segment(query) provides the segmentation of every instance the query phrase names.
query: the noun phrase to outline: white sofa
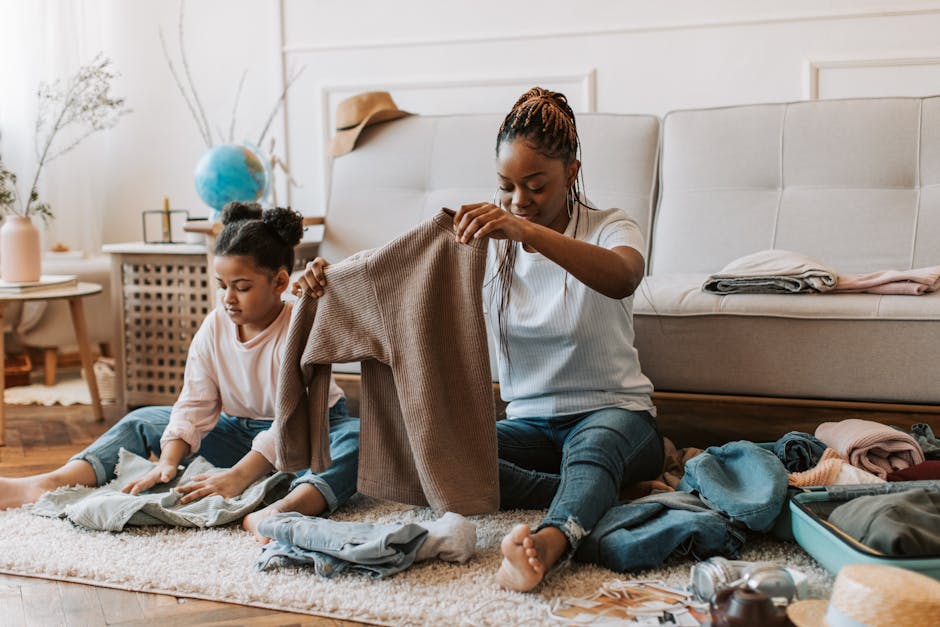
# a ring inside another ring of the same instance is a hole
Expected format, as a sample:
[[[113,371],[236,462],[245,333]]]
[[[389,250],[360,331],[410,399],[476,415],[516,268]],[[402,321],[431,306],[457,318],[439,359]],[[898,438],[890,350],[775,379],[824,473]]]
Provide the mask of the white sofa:
[[[919,296],[886,296],[866,294],[748,295],[719,296],[701,291],[703,279],[737,257],[772,247],[803,253],[847,274],[940,265],[940,97],[815,101],[672,112],[664,117],[658,203],[655,214],[648,276],[636,302],[636,341],[644,370],[659,390],[720,394],[923,404],[940,404],[940,292]]]
[[[648,275],[636,297],[636,340],[643,368],[659,392],[935,405],[940,403],[940,293],[925,296],[829,295],[740,295],[720,297],[700,291],[703,279],[736,257],[770,247],[806,253],[845,273],[908,268],[940,264],[940,98],[890,98],[772,104],[673,112],[661,119],[649,115],[578,114],[586,194],[597,206],[625,208],[647,236]],[[494,160],[498,115],[412,116],[365,129],[354,152],[334,160],[321,255],[333,262],[361,249],[378,246],[443,208],[492,198],[496,187]]]

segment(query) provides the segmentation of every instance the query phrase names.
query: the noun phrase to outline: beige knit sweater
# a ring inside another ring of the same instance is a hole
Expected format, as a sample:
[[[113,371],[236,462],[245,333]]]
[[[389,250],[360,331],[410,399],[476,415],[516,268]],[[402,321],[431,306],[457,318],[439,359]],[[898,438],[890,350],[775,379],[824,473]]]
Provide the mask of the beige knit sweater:
[[[278,389],[276,418],[272,428],[277,442],[277,467],[281,470],[324,470],[330,465],[327,398],[332,363],[362,361],[361,431],[358,488],[362,494],[464,514],[495,512],[499,504],[495,415],[481,298],[486,246],[483,240],[464,245],[454,241],[452,216],[443,211],[395,240],[365,255],[356,256],[326,268],[327,290],[320,300],[303,295],[294,307]]]

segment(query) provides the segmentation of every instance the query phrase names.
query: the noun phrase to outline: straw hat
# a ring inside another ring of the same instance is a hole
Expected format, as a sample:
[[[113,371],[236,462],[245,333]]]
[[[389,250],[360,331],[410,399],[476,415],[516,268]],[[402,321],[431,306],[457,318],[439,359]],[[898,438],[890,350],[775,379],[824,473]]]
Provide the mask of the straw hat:
[[[798,627],[808,627],[850,625],[862,625],[866,627],[927,627],[938,624],[940,613],[940,582],[919,573],[891,566],[872,564],[851,564],[843,567],[837,575],[830,600],[810,600],[793,603],[787,609],[787,616]]]
[[[336,114],[336,132],[329,145],[328,151],[331,156],[340,156],[352,151],[362,130],[367,126],[411,115],[411,113],[398,109],[390,94],[385,91],[375,91],[362,93],[343,100],[337,105]]]

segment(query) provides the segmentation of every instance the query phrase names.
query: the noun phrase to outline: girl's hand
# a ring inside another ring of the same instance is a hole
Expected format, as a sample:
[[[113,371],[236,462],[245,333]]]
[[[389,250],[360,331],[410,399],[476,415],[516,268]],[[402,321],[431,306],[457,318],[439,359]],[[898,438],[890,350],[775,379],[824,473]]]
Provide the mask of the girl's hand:
[[[292,290],[293,294],[297,296],[304,292],[318,298],[323,296],[327,284],[324,270],[330,265],[325,259],[318,257],[307,264],[303,273],[294,284]]]
[[[195,476],[191,482],[176,488],[177,492],[185,495],[179,500],[182,504],[193,502],[212,495],[219,495],[226,499],[242,494],[253,482],[251,477],[247,477],[234,468],[232,468],[213,473],[206,473]]]
[[[525,219],[519,218],[491,203],[477,203],[468,205],[463,205],[454,217],[454,225],[456,240],[461,243],[466,243],[474,239],[489,237],[496,239],[509,239],[515,241],[523,241],[529,224]]]
[[[177,475],[178,469],[177,464],[170,464],[160,461],[155,467],[141,478],[123,488],[122,492],[137,496],[140,493],[150,489],[156,484],[169,482]]]

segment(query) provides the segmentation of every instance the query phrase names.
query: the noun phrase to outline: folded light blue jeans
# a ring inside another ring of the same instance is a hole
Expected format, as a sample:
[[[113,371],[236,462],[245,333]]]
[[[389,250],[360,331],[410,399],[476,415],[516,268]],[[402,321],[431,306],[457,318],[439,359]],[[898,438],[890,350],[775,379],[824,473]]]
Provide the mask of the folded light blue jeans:
[[[136,409],[128,414],[84,450],[71,458],[85,461],[93,467],[98,487],[114,480],[120,449],[123,448],[146,459],[152,454],[159,458],[161,451],[160,440],[169,422],[172,406],[149,406]],[[346,408],[345,399],[341,398],[330,410],[330,449],[333,463],[325,472],[317,474],[306,472],[294,481],[313,484],[323,495],[331,512],[345,502],[356,490],[359,444],[359,419],[350,417]],[[271,421],[232,417],[222,413],[214,429],[203,438],[198,454],[215,467],[230,468],[249,452],[255,436],[271,426]],[[191,455],[182,462],[187,466],[197,455]]]
[[[343,522],[291,513],[274,514],[260,522],[259,529],[260,534],[275,540],[265,545],[256,567],[263,570],[282,562],[313,566],[318,576],[331,577],[347,570],[358,572],[377,578],[383,578],[406,569],[415,561],[418,551],[428,535],[428,529],[417,524]]]
[[[652,479],[661,473],[664,456],[662,438],[650,413],[632,411],[620,408],[609,408],[581,414],[541,418],[515,418],[502,420],[497,423],[501,509],[549,509],[538,528],[556,527],[566,536],[573,552],[611,506],[616,503],[622,483]]]

